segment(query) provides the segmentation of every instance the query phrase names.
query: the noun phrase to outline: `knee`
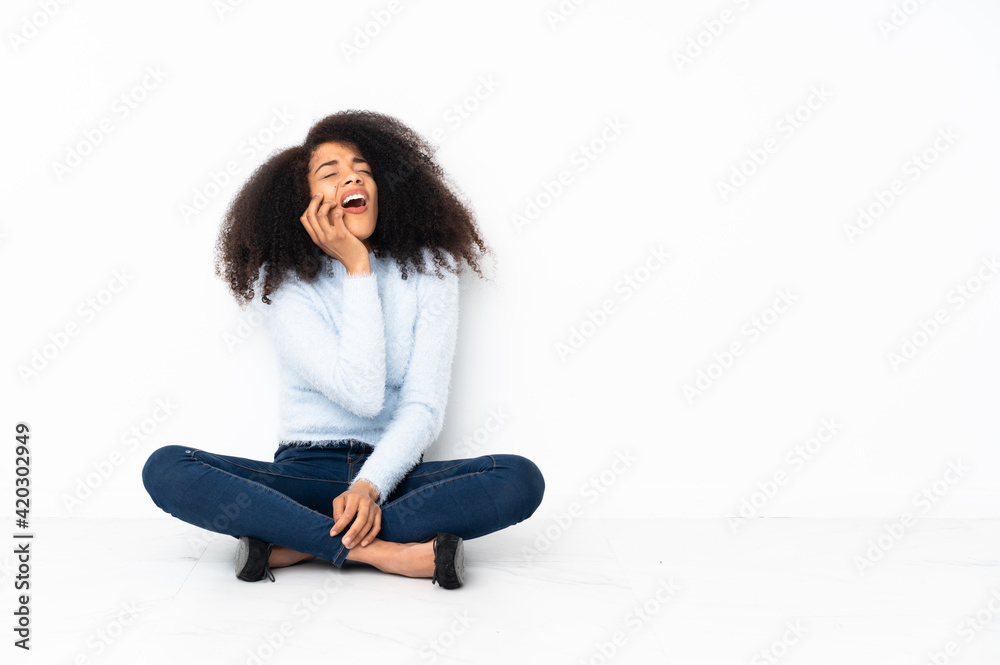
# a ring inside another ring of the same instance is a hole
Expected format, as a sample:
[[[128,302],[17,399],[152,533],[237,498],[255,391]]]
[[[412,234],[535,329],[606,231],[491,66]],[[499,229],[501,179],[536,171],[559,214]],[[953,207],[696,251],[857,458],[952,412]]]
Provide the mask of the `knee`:
[[[144,487],[156,505],[162,509],[166,490],[177,487],[177,476],[176,472],[178,464],[189,455],[190,448],[177,445],[168,445],[155,450],[145,462],[142,472],[142,479]]]
[[[519,455],[506,454],[492,456],[513,470],[512,476],[522,498],[525,511],[525,519],[536,511],[542,501],[545,488],[545,481],[542,473],[536,464],[529,459]]]

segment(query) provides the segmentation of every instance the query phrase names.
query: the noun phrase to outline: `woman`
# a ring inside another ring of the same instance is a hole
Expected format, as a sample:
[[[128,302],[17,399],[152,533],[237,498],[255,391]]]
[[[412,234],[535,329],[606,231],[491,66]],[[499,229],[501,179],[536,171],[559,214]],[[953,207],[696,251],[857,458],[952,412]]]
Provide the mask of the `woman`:
[[[281,373],[279,446],[272,462],[219,455],[188,446],[168,445],[153,452],[143,468],[143,483],[157,507],[193,525],[239,538],[235,567],[240,580],[274,579],[271,570],[317,557],[340,567],[350,560],[409,577],[428,577],[446,589],[461,586],[464,576],[464,540],[479,537],[527,519],[542,501],[545,480],[536,465],[520,455],[503,454],[424,463],[423,452],[442,431],[457,335],[459,257],[482,277],[476,258],[485,248],[470,210],[452,191],[429,143],[395,118],[371,112],[345,111],[323,119],[311,128],[303,144],[276,154],[253,173],[228,209],[218,241],[216,267],[242,308],[249,304],[261,313],[277,351]]]

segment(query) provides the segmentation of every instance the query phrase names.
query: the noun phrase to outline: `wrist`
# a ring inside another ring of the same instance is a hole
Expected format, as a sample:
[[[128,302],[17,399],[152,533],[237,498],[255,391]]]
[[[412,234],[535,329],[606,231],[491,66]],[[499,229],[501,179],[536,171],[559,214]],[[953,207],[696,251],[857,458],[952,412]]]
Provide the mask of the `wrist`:
[[[363,266],[347,267],[347,274],[353,277],[359,277],[372,274],[371,268],[367,263]]]
[[[360,478],[352,485],[352,489],[357,487],[366,493],[374,501],[378,501],[378,490],[369,482]]]
[[[349,275],[356,276],[371,274],[370,262],[366,259],[363,261],[344,265]]]

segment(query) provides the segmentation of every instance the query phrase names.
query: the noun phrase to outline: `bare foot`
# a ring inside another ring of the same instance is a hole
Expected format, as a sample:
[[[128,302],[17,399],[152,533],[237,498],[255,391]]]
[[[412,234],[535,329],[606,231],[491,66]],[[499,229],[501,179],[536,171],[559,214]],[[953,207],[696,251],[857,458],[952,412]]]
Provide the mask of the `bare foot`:
[[[428,578],[432,577],[435,569],[434,562],[433,541],[425,543],[412,543],[400,544],[393,565],[395,573],[410,577],[423,577]]]
[[[317,557],[314,555],[302,553],[282,546],[272,545],[271,552],[269,558],[269,568],[275,568],[286,567],[304,561],[310,560]]]
[[[425,543],[393,543],[376,538],[367,546],[363,547],[357,546],[349,550],[347,559],[369,564],[384,572],[411,577],[422,577],[429,578],[433,576],[434,568],[433,540]]]

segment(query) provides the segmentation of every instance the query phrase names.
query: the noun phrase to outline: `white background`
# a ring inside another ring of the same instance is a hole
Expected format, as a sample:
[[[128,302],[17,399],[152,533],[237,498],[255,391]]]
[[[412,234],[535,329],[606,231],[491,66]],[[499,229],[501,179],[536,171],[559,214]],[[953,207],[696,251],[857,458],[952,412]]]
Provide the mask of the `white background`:
[[[537,515],[556,516],[577,501],[589,517],[719,517],[739,514],[742,500],[756,499],[755,515],[881,517],[916,511],[915,495],[932,487],[931,516],[997,517],[1000,278],[974,281],[985,259],[1000,258],[996,203],[1000,54],[1000,8],[988,1],[914,2],[586,2],[554,26],[547,15],[558,3],[432,1],[347,3],[245,1],[228,12],[207,1],[148,4],[119,1],[66,3],[45,19],[39,2],[5,2],[2,17],[3,157],[0,273],[5,293],[3,409],[10,454],[0,456],[3,486],[12,487],[15,422],[32,426],[33,515],[55,517],[164,517],[143,491],[139,470],[155,447],[175,443],[265,460],[274,455],[277,427],[277,364],[268,336],[251,326],[213,270],[214,245],[224,208],[254,167],[275,151],[300,142],[313,122],[342,109],[370,109],[395,116],[427,137],[440,128],[438,159],[476,211],[482,233],[500,260],[485,265],[491,284],[468,272],[462,278],[462,315],[445,430],[428,459],[505,452],[528,455],[545,473],[548,493]],[[888,357],[941,308],[949,318],[906,363],[894,367]],[[881,217],[851,240],[845,230],[897,178],[904,188]],[[745,350],[692,402],[683,392],[735,341]],[[742,327],[770,307],[780,289],[794,294],[794,303],[753,342]],[[769,138],[778,148],[727,198],[718,189]],[[804,465],[793,465],[786,456],[816,434],[824,417],[841,426]],[[583,325],[607,298],[616,306],[599,327]],[[914,180],[906,169],[927,149],[935,161]],[[627,298],[615,285],[639,269],[642,286]],[[672,257],[658,270],[640,270],[655,247]],[[585,342],[564,358],[557,349],[583,328]],[[213,175],[235,161],[236,177],[214,189]],[[952,290],[965,284],[979,290],[958,309]],[[563,170],[570,181],[553,199],[542,195]],[[344,54],[366,24],[373,35],[357,53]],[[88,152],[67,174],[56,173],[71,151]],[[36,374],[21,376],[36,352],[50,355]],[[935,154],[934,137],[949,127],[956,139]],[[118,270],[130,276],[124,290],[105,292]],[[600,153],[581,170],[580,148],[592,143]],[[798,112],[799,128],[789,137],[778,122]],[[542,205],[540,214],[518,228],[530,200]],[[598,139],[610,120],[624,127],[605,144]],[[277,133],[268,132],[278,110],[293,118]],[[158,399],[175,406],[152,427]],[[186,220],[198,192],[208,205]],[[135,426],[146,430],[137,446],[125,436]],[[101,311],[87,316],[90,299],[106,299]],[[619,452],[637,460],[626,467],[612,465]],[[787,481],[762,494],[776,473]],[[962,465],[962,476],[946,475],[951,462]],[[105,118],[112,130],[92,141]],[[122,114],[122,94],[135,106]],[[79,334],[59,338],[70,323]]]

